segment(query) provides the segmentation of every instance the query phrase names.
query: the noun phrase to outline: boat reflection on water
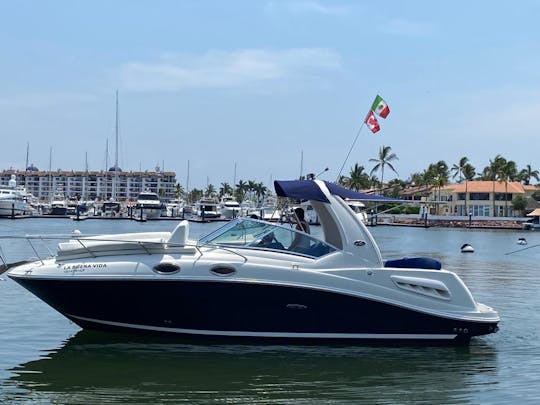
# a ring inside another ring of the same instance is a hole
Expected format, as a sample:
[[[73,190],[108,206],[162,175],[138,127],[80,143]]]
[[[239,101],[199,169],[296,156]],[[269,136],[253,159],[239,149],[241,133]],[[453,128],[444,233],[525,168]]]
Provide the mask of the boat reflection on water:
[[[119,402],[153,403],[157,402],[188,403],[277,403],[306,402],[399,403],[421,400],[426,403],[458,403],[473,398],[479,384],[496,380],[496,352],[480,340],[469,346],[336,346],[199,345],[183,343],[167,338],[133,336],[103,332],[82,331],[66,341],[62,347],[45,354],[42,358],[22,364],[11,370],[12,376],[0,385],[0,399],[3,403],[21,400],[39,403],[96,403]]]

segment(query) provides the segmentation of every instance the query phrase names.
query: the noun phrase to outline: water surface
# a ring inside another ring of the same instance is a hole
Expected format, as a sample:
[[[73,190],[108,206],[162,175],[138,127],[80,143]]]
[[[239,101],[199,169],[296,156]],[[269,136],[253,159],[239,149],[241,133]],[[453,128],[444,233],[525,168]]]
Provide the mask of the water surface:
[[[517,238],[525,236],[529,247],[540,243],[540,233],[455,229],[383,227],[371,228],[386,258],[423,255],[440,259],[444,267],[459,274],[479,301],[497,308],[502,318],[499,333],[473,340],[469,346],[271,346],[207,344],[186,344],[173,339],[136,337],[128,335],[83,331],[5,276],[0,277],[0,403],[184,403],[195,404],[228,403],[295,404],[299,403],[372,404],[421,403],[432,404],[536,403],[540,402],[540,316],[539,247],[512,254],[504,254],[524,247],[517,245]],[[85,233],[149,231],[171,230],[176,223],[167,221],[139,223],[135,222],[90,220],[78,223],[55,219],[0,220],[0,233],[12,235],[69,233],[76,228]],[[10,261],[22,260],[33,253],[25,242],[14,240],[1,244]],[[191,234],[196,237],[209,233],[219,225],[191,223]],[[458,248],[466,241],[475,247],[475,254],[462,254]],[[46,251],[45,247],[39,245],[35,250]]]

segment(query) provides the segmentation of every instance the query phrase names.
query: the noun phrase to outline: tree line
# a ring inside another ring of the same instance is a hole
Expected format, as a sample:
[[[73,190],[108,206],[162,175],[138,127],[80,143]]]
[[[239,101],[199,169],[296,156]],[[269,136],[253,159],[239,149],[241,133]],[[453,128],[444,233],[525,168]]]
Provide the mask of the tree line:
[[[221,198],[225,196],[232,196],[240,203],[247,199],[260,203],[268,194],[269,192],[268,188],[261,182],[257,182],[253,180],[239,180],[237,184],[233,186],[227,182],[222,182],[218,190],[213,184],[208,184],[205,189],[201,189],[195,188],[186,192],[184,188],[181,184],[177,184],[175,193],[177,197],[181,197],[191,202],[195,202],[204,197],[207,198]]]
[[[506,191],[509,182],[516,181],[528,185],[534,180],[540,181],[540,172],[528,164],[520,170],[516,163],[497,154],[481,171],[472,165],[467,157],[462,157],[450,167],[443,159],[431,164],[421,172],[412,173],[407,180],[401,180],[397,178],[385,182],[385,175],[390,171],[399,176],[395,166],[399,159],[390,146],[382,145],[379,150],[377,156],[368,160],[373,164],[371,169],[368,173],[365,167],[357,162],[352,166],[348,175],[341,175],[338,180],[339,184],[356,191],[365,190],[377,190],[381,194],[398,197],[403,189],[412,186],[431,188],[437,188],[440,197],[441,189],[449,183],[451,179],[459,183],[475,180],[493,181],[495,186],[495,182],[505,183]],[[234,186],[226,182],[221,183],[218,190],[213,184],[208,184],[206,189],[195,188],[186,192],[181,184],[176,184],[176,196],[193,202],[205,197],[213,197],[234,196],[240,203],[247,198],[257,202],[261,201],[269,194],[269,190],[263,183],[252,180],[240,180]]]

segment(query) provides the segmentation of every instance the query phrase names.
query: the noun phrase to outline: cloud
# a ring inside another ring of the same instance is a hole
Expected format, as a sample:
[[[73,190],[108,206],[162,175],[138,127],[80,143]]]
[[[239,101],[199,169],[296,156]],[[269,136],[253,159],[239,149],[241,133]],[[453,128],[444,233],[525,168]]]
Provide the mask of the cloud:
[[[157,62],[130,62],[121,66],[119,72],[121,82],[125,88],[138,91],[174,91],[191,88],[221,88],[244,87],[254,84],[289,79],[301,76],[317,74],[324,71],[341,69],[341,57],[332,50],[317,48],[299,48],[275,51],[260,49],[252,49],[236,50],[232,52],[212,50],[200,55],[175,54],[171,53],[161,55]]]
[[[390,20],[380,26],[380,30],[385,34],[401,36],[423,36],[428,35],[432,33],[434,28],[431,24],[412,21],[400,19],[393,19],[395,20]]]
[[[333,5],[329,6],[316,1],[310,1],[306,0],[306,1],[268,2],[265,9],[269,12],[284,11],[295,14],[308,14],[306,13],[325,15],[344,15],[348,12],[347,8],[343,6]]]

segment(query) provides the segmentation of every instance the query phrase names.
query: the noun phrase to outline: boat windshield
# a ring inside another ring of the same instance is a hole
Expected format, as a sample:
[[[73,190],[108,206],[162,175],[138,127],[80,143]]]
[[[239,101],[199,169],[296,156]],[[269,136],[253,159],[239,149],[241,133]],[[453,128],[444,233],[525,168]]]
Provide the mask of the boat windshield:
[[[272,250],[314,257],[320,257],[337,250],[336,248],[320,240],[302,232],[297,231],[294,229],[265,222],[249,218],[238,218],[198,241],[200,245],[216,245],[229,247]]]

